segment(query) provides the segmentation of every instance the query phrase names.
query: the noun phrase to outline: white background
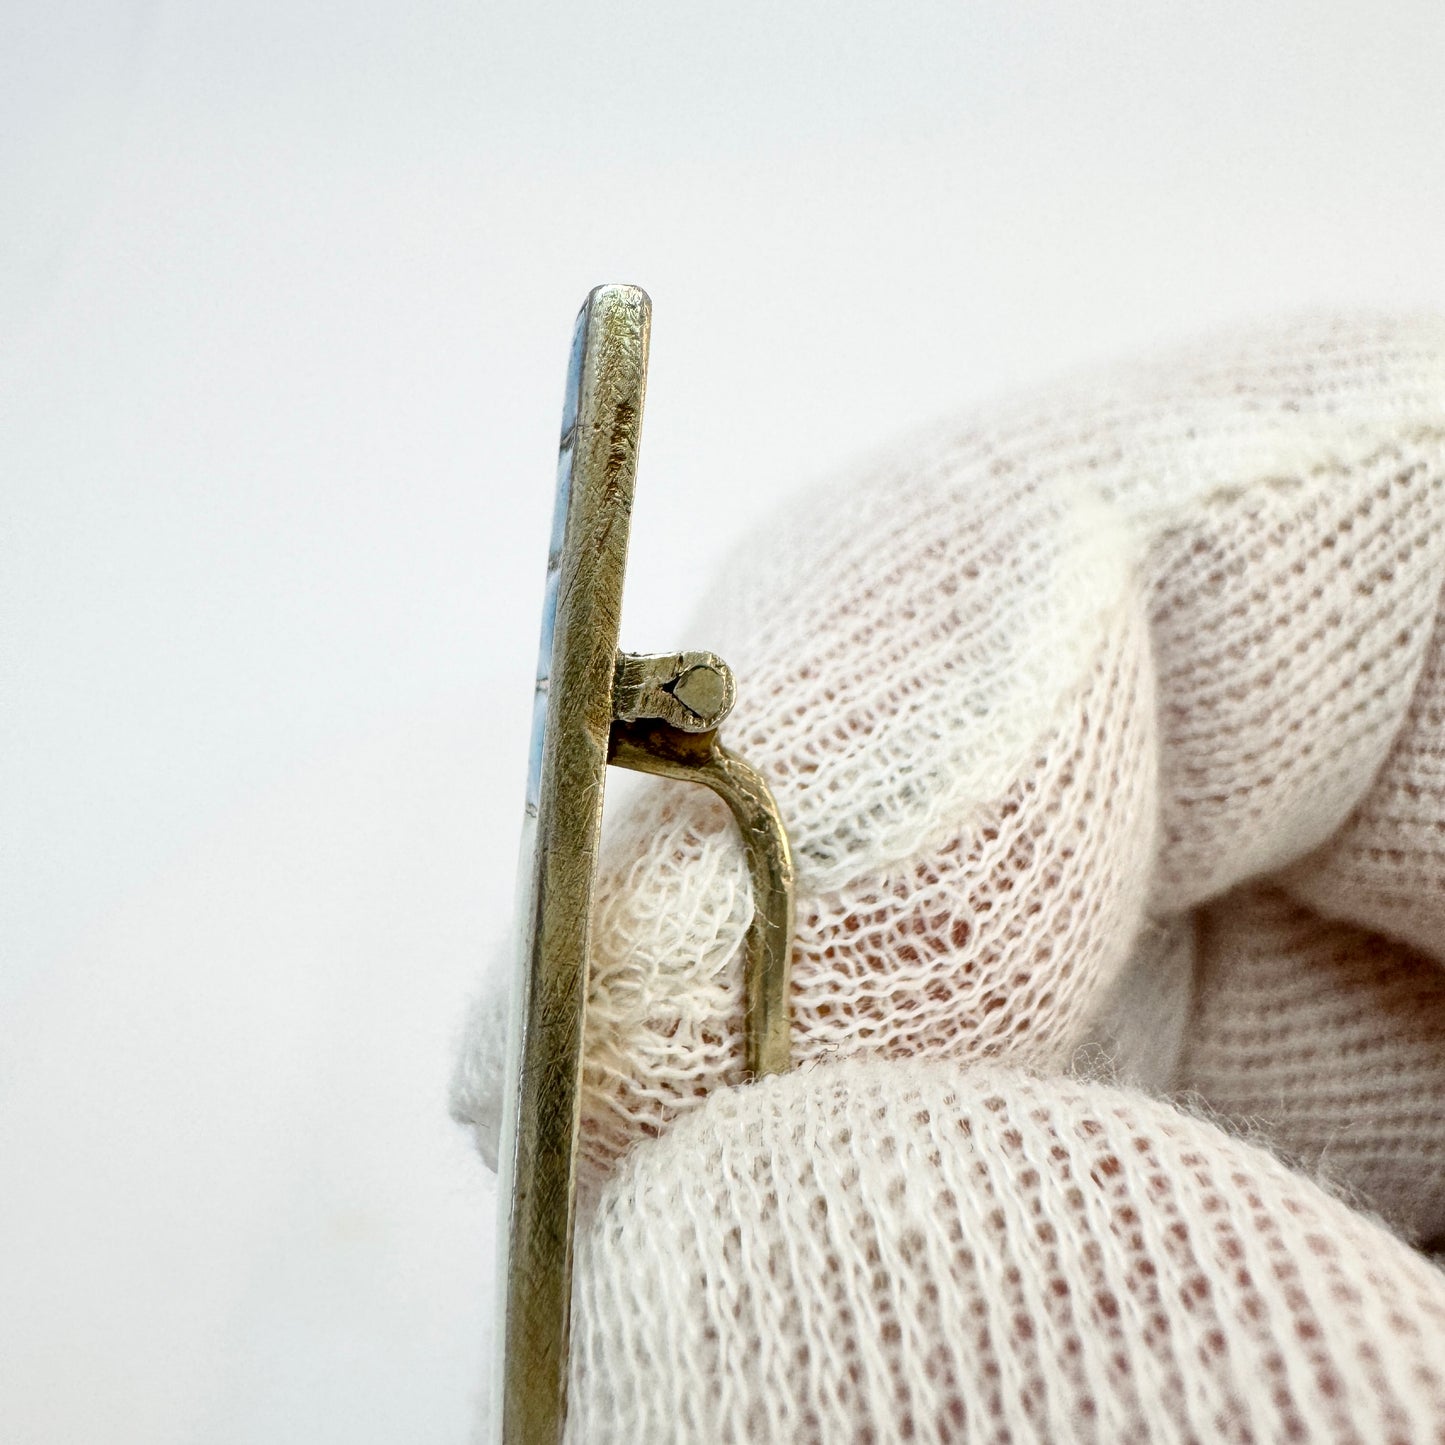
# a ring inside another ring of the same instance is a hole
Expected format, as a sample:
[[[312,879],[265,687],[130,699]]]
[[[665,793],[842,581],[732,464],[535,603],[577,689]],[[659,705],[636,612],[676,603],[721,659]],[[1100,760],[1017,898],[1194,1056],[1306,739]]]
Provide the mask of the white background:
[[[507,923],[563,372],[572,313],[596,281],[635,280],[654,296],[653,364],[623,642],[639,650],[708,643],[682,634],[687,593],[783,492],[924,418],[1076,365],[1221,322],[1309,305],[1445,305],[1445,6],[1421,4],[511,4],[9,0],[0,10],[0,1362],[0,1438],[7,1442],[377,1442],[468,1439],[488,1354],[493,1194],[444,1110],[453,1041],[467,998]]]

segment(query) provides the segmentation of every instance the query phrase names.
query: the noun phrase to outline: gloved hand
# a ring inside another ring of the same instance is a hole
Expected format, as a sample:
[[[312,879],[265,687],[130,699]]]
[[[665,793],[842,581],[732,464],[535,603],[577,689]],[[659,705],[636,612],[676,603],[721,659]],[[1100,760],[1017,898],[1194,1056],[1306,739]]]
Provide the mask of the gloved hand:
[[[1303,323],[1131,368],[945,428],[796,504],[738,557],[687,637],[729,659],[740,686],[725,740],[768,776],[791,834],[798,873],[791,1075],[741,1088],[741,941],[751,906],[741,849],[723,808],[699,787],[644,781],[610,830],[599,897],[588,1016],[569,1438],[578,1441],[1445,1440],[1445,1276],[1414,1246],[1445,1234],[1445,629],[1445,323],[1361,319]],[[496,1147],[504,1010],[480,1004],[454,1100],[489,1158]]]

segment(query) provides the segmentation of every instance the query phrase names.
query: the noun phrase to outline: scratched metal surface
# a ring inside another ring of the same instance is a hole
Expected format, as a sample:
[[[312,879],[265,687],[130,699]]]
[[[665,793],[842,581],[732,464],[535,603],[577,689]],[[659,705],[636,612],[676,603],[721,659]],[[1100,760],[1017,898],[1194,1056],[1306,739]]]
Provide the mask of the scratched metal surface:
[[[593,290],[577,321],[564,408],[553,531],[548,565],[524,834],[532,859],[524,881],[499,1187],[499,1280],[504,1293],[498,1339],[502,1350],[494,1400],[496,1437],[507,1442],[552,1442],[560,1438],[565,1404],[579,1086],[592,891],[596,870],[627,541],[643,408],[651,303],[638,287],[606,286]]]

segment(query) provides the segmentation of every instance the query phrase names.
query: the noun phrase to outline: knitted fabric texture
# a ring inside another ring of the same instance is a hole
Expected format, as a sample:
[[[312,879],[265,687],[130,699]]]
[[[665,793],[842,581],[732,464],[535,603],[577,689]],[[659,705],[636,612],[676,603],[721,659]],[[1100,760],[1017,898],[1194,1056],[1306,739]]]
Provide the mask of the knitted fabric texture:
[[[1387,1203],[1393,1222],[1411,1237],[1428,1239],[1445,1233],[1445,972],[1435,962],[1374,934],[1326,921],[1274,890],[1245,889],[1208,907],[1201,922],[1197,1003],[1180,1073],[1215,1107],[1256,1127],[1311,1171],[1352,1186],[1366,1199]]]
[[[1038,1079],[994,1066],[854,1061],[717,1094],[652,1147],[634,1150],[583,1226],[578,1242],[568,1440],[589,1445],[682,1442],[1084,1441],[1245,1442],[1298,1439],[1363,1442],[1438,1441],[1445,1426],[1445,1275],[1386,1231],[1253,1147],[1153,1099],[1101,1085]]]
[[[1398,1342],[1439,1305],[1435,1275],[1393,1238],[1218,1127],[1244,1128],[1415,1240],[1445,1235],[1445,994],[1437,978],[1445,951],[1445,324],[1431,319],[1317,320],[1222,341],[945,426],[796,504],[738,557],[685,636],[728,657],[740,683],[725,739],[770,779],[799,868],[791,1046],[803,1079],[741,1090],[741,942],[753,908],[740,844],[725,811],[702,789],[647,779],[610,818],[596,908],[581,1112],[585,1245],[579,1247],[577,1389],[590,1439],[934,1439],[1127,1438],[1236,1438],[1419,1439],[1423,1419],[1445,1440],[1437,1376]],[[504,980],[476,1005],[452,1103],[492,1160],[499,1121]],[[1070,1068],[1204,1102],[1217,1124],[1066,1079]],[[1023,1142],[978,1155],[981,1078]],[[689,1418],[673,1388],[723,1402],[716,1429],[647,1424]],[[1098,1124],[1122,1177],[1080,1154],[1079,1109]],[[919,1125],[905,1094],[935,1084]],[[1036,1379],[1050,1351],[1071,1385]],[[1276,1368],[1261,1320],[1290,1342]],[[827,1139],[826,1168],[793,1157]],[[710,1343],[686,1355],[684,1318]],[[1059,1261],[1030,1234],[1044,1219]]]

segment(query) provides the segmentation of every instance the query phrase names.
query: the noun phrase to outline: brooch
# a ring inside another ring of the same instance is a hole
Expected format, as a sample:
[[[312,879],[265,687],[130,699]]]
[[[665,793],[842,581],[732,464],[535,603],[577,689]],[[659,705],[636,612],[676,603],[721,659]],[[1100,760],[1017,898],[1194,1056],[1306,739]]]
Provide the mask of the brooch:
[[[717,732],[735,700],[734,676],[721,658],[705,650],[634,656],[617,651],[622,590],[645,391],[652,303],[639,287],[607,284],[592,291],[577,317],[566,384],[533,720],[520,880],[518,963],[513,995],[499,1178],[502,1305],[497,1325],[502,1357],[493,1390],[498,1439],[508,1445],[556,1445],[565,1427],[576,1163],[592,907],[607,764],[703,784],[723,798],[742,832],[754,912],[744,942],[745,1069],[750,1078],[786,1070],[789,1056],[788,975],[793,923],[793,869],[785,830],[765,779],[720,743]]]

